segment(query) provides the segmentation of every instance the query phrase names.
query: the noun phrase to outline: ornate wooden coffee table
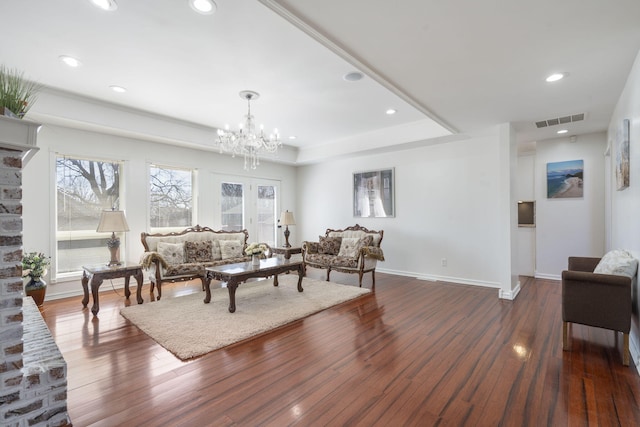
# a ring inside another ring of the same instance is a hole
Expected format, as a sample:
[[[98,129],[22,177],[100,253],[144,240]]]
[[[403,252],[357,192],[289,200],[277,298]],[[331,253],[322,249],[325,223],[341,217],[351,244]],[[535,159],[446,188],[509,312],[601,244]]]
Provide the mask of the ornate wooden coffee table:
[[[213,279],[226,282],[229,294],[230,305],[228,310],[232,313],[236,311],[235,296],[236,290],[239,284],[251,278],[265,277],[274,276],[273,285],[278,287],[278,274],[282,274],[287,272],[297,270],[299,275],[297,287],[299,292],[303,292],[302,281],[304,274],[304,269],[302,261],[273,258],[269,258],[260,261],[260,266],[253,266],[251,262],[224,265],[206,268],[205,278],[204,282],[206,295],[203,303],[209,303],[211,299],[210,283]]]

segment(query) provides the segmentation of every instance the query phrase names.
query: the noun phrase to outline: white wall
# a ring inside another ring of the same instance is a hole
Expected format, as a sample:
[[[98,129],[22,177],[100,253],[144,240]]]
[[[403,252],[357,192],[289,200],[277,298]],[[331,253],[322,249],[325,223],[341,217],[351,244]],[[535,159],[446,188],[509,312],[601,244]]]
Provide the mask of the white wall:
[[[536,221],[536,277],[560,280],[562,270],[566,270],[568,256],[602,256],[605,250],[604,211],[604,178],[605,162],[606,136],[603,132],[578,136],[575,142],[571,142],[569,137],[537,142],[535,163]],[[584,159],[584,198],[547,198],[546,169],[548,163]]]
[[[379,264],[378,270],[397,274],[501,288],[511,292],[509,255],[510,248],[505,248],[504,240],[509,241],[509,221],[504,224],[504,207],[510,204],[503,199],[509,198],[509,164],[504,165],[504,129],[497,127],[483,134],[464,140],[400,151],[356,157],[300,167],[298,175],[300,192],[295,216],[304,219],[297,226],[300,239],[317,241],[319,235],[324,235],[326,228],[342,228],[357,223],[367,228],[384,231],[383,247],[386,261]],[[360,171],[380,169],[395,167],[396,214],[395,218],[354,218],[352,211],[352,173]],[[440,265],[443,258],[447,260],[447,267]],[[502,240],[496,236],[506,236]]]
[[[126,253],[121,255],[122,260],[138,261],[143,251],[139,233],[148,231],[148,163],[152,162],[169,166],[182,166],[198,169],[198,185],[200,189],[196,223],[218,229],[220,221],[219,209],[214,206],[212,194],[218,190],[212,183],[215,173],[281,180],[281,208],[296,206],[296,167],[263,162],[256,171],[244,171],[242,160],[219,154],[215,151],[207,151],[98,133],[91,131],[78,130],[52,125],[44,125],[38,136],[39,152],[28,162],[23,172],[23,245],[26,250],[35,250],[53,254],[55,246],[55,154],[125,161],[124,176],[125,196],[123,202],[130,230],[125,236]],[[52,284],[48,290],[47,299],[81,293],[77,280],[71,284],[60,282]],[[290,241],[297,242],[296,227],[290,227],[291,234]],[[110,257],[105,246],[105,261]]]
[[[638,172],[640,168],[640,54],[639,52],[617,104],[609,126],[608,139],[611,145],[611,152],[607,191],[607,205],[610,210],[607,223],[608,240],[610,244],[609,249],[621,248],[631,251],[636,258],[640,259],[640,176]],[[622,119],[630,119],[630,186],[622,191],[616,191],[615,169],[612,165],[615,159],[615,154],[618,128],[622,125]],[[630,336],[632,356],[636,365],[640,367],[640,308],[638,283],[635,282],[633,292],[633,308],[631,332]]]

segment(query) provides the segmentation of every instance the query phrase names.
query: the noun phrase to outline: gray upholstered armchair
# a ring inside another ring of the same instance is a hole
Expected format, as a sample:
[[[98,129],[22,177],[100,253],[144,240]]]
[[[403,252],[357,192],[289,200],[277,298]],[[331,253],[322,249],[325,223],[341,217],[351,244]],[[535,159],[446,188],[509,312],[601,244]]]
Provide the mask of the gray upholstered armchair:
[[[631,287],[633,279],[624,275],[593,273],[602,258],[578,257],[569,257],[568,270],[562,271],[562,308],[563,330],[563,350],[570,350],[570,340],[568,336],[568,323],[575,323],[608,329],[623,333],[623,365],[629,366],[629,335],[631,323],[632,297]]]

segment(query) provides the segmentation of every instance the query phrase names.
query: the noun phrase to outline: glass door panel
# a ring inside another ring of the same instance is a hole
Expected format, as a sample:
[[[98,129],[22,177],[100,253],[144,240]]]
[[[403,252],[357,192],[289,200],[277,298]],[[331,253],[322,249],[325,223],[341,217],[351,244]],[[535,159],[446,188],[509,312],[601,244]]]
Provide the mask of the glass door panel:
[[[276,187],[272,185],[257,185],[257,234],[259,242],[266,243],[272,247],[276,245],[277,208]]]
[[[266,243],[272,246],[277,246],[277,226],[279,215],[279,197],[280,183],[276,180],[255,179],[236,176],[232,177],[220,175],[215,181],[215,188],[220,189],[216,196],[220,198],[215,202],[219,207],[218,211],[220,216],[215,218],[214,224],[220,219],[220,229],[228,231],[236,231],[247,229],[249,236],[249,242],[257,242]]]
[[[244,184],[238,183],[222,182],[221,187],[221,229],[227,231],[238,231],[244,229]]]

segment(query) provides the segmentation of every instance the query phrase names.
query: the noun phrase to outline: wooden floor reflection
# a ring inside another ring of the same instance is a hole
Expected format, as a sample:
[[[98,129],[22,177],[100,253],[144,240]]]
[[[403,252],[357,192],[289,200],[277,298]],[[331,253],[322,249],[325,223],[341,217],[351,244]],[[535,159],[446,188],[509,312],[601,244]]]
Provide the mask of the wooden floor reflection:
[[[75,426],[257,426],[303,425],[308,426],[432,426],[491,426],[640,425],[640,378],[634,366],[621,365],[621,341],[613,332],[574,324],[572,331],[572,352],[562,352],[560,282],[522,278],[522,290],[515,301],[499,300],[496,289],[433,282],[377,273],[375,293],[324,311],[247,342],[213,352],[192,361],[180,361],[119,315],[119,309],[127,304],[125,298],[112,291],[101,292],[98,318],[82,307],[81,297],[45,302],[44,317],[68,364],[68,411]],[[201,291],[200,281],[163,286],[163,299]],[[357,275],[333,273],[332,281],[357,286]],[[146,304],[152,303],[146,284],[142,292]],[[310,269],[310,277],[323,279],[322,271]],[[213,302],[210,309],[226,310],[226,304]],[[202,324],[215,334],[216,324]],[[363,286],[372,286],[366,276]]]

